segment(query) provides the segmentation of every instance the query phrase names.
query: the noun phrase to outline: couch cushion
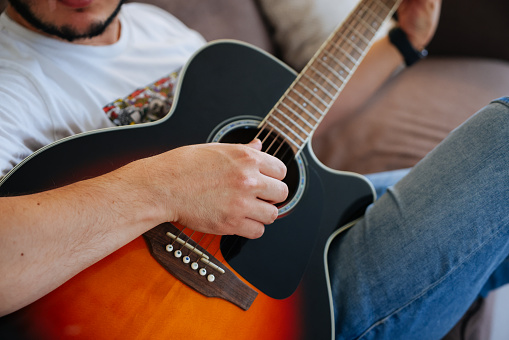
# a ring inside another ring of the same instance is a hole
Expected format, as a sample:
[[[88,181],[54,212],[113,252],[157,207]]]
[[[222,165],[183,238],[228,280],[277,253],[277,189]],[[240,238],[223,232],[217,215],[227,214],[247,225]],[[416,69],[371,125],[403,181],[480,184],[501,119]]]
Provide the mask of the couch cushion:
[[[442,2],[441,18],[435,35],[428,48],[430,55],[482,57],[509,60],[509,45],[504,43],[509,27],[507,16],[509,12],[509,2],[505,0],[448,0]],[[259,0],[275,31],[275,40],[280,45],[283,58],[292,66],[298,69],[302,68],[320,45],[333,30],[337,24],[343,20],[359,1],[353,0]]]
[[[208,41],[218,39],[235,39],[248,42],[270,52],[274,51],[271,41],[270,35],[266,27],[263,17],[258,8],[255,0],[172,0],[151,0],[139,1],[134,2],[150,3],[158,6],[173,14],[187,25],[201,33]]]
[[[302,69],[311,58],[321,45],[342,21],[346,19],[349,14],[359,2],[359,0],[276,0],[258,0],[263,10],[274,30],[274,39],[277,45],[280,49],[282,59],[291,66],[298,70]],[[387,26],[381,31],[382,32],[387,32]]]
[[[365,173],[410,167],[414,165],[442,140],[446,137],[448,133],[493,99],[506,95],[509,91],[509,63],[494,60],[465,58],[430,58],[416,64],[393,78],[357,113],[346,121],[340,121],[328,130],[323,138],[313,141],[313,147],[319,159],[332,168]]]
[[[160,7],[170,12],[190,27],[201,33],[207,40],[222,39],[235,39],[251,43],[273,54],[274,49],[269,32],[255,0],[209,0],[205,1],[195,0],[142,0],[137,2],[149,3]],[[0,0],[0,13],[5,7],[8,0]]]

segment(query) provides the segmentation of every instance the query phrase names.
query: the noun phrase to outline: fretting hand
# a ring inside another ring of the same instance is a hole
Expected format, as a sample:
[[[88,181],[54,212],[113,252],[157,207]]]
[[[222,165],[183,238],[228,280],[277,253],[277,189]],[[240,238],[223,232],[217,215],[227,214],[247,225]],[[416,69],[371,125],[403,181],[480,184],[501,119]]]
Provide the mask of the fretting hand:
[[[398,21],[401,28],[407,35],[410,42],[416,50],[421,50],[425,48],[431,40],[437,27],[440,14],[441,0],[403,0],[398,9]]]

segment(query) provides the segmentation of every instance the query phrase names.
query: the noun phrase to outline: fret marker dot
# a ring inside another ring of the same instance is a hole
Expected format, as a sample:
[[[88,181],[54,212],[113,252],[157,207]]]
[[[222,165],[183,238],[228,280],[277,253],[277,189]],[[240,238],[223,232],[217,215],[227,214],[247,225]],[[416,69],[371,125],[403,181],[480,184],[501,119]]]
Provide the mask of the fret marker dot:
[[[316,92],[319,90],[316,88],[314,88],[313,91]]]
[[[327,57],[325,56],[321,59],[325,61],[327,60]]]
[[[302,106],[305,107],[308,105],[305,103],[303,103]]]

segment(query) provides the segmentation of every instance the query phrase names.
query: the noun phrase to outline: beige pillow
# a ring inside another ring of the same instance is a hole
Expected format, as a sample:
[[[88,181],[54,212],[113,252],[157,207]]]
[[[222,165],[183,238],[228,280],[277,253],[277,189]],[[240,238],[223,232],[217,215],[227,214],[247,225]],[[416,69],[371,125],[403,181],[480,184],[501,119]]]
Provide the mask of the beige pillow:
[[[319,48],[320,46],[342,21],[346,19],[349,14],[359,2],[359,0],[260,0],[261,6],[271,24],[274,28],[274,38],[281,51],[281,56],[285,62],[298,70],[302,69],[309,60]],[[381,31],[385,34],[387,27],[384,27]]]

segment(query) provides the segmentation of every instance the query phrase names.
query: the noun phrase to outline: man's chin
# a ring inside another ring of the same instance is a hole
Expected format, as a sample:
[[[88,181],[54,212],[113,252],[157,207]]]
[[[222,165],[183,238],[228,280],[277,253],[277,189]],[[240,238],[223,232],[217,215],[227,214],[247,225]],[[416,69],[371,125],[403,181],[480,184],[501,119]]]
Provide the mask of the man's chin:
[[[86,22],[86,20],[91,20],[91,18],[87,18],[78,15],[72,24],[64,25],[59,25],[58,23],[50,21],[38,16],[32,9],[30,5],[31,2],[26,0],[9,0],[12,7],[33,29],[46,35],[70,42],[94,38],[104,33],[107,28],[114,20],[118,14],[124,1],[119,1],[117,6],[113,12],[106,15],[103,20],[98,19],[94,22]],[[86,3],[91,4],[94,0],[59,0],[59,5],[79,6],[72,9],[76,14],[86,12]],[[79,19],[85,20],[82,23],[78,22]]]
[[[75,42],[81,40],[90,39],[98,36],[102,34],[105,30],[109,24],[102,23],[93,24],[85,29],[80,29],[73,27],[68,26],[47,28],[41,31],[46,34],[70,42]]]

